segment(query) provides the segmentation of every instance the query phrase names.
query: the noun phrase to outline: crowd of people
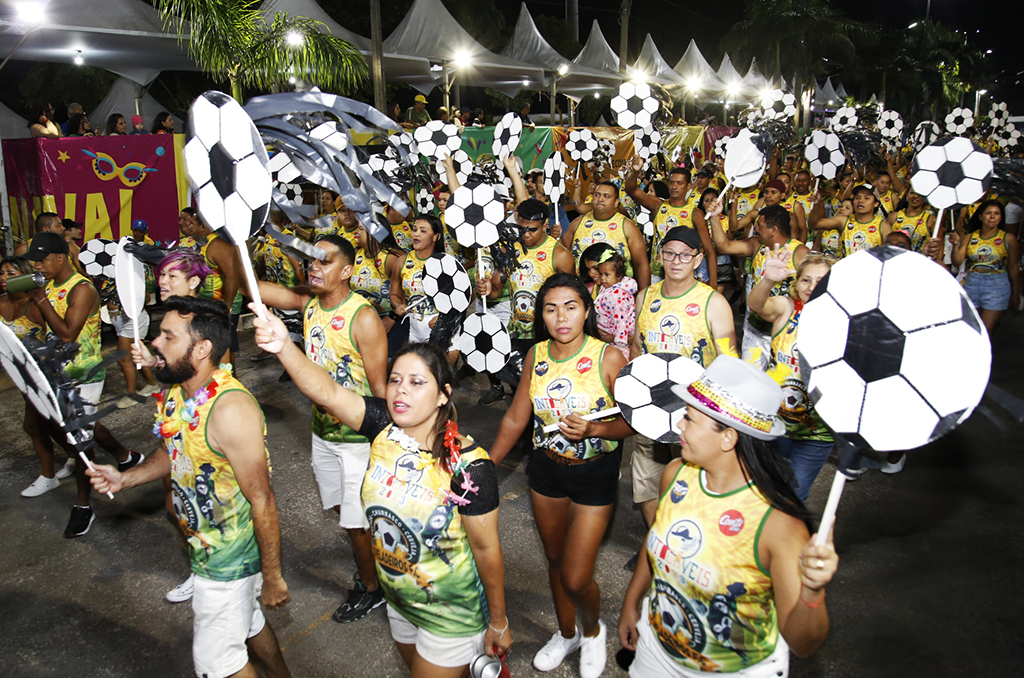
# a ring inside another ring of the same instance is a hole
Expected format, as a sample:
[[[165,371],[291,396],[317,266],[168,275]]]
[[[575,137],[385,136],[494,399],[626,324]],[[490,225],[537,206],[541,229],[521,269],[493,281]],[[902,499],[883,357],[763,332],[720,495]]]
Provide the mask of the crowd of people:
[[[136,114],[127,117],[120,113],[113,113],[109,115],[101,128],[92,124],[80,103],[72,103],[67,108],[67,121],[58,125],[54,120],[55,112],[53,107],[49,102],[41,101],[34,106],[31,112],[28,126],[31,138],[50,138],[156,134],[175,134],[174,119],[169,112],[163,111],[157,114],[148,129],[142,115]]]
[[[631,494],[649,528],[615,626],[623,647],[636,653],[629,674],[639,678],[724,672],[750,676],[786,675],[790,653],[808,657],[824,642],[829,627],[824,591],[839,566],[831,540],[812,546],[813,523],[804,503],[834,444],[832,433],[813,407],[800,371],[798,336],[801,310],[833,263],[863,249],[887,245],[917,251],[959,276],[990,331],[1019,303],[1017,228],[1021,211],[991,195],[934,229],[934,212],[909,186],[906,157],[895,152],[882,169],[844,170],[835,182],[815,182],[799,158],[774,156],[759,184],[727,191],[721,163],[646,172],[639,158],[618,179],[599,177],[552,205],[537,169],[523,176],[513,157],[503,163],[514,185],[505,206],[521,235],[515,269],[502,270],[487,251],[461,248],[445,226],[445,206],[460,183],[449,159],[443,184],[434,187],[435,214],[387,208],[388,236],[374,239],[338,195],[320,190],[318,215],[301,224],[274,210],[269,218],[282,233],[308,239],[321,255],[307,263],[268,234],[249,242],[266,311],[253,305],[257,361],[277,358],[294,384],[312,402],[310,456],[323,510],[334,511],[349,540],[358,573],[333,619],[353,623],[385,603],[392,639],[415,677],[462,676],[476,655],[504,653],[514,643],[505,588],[496,466],[520,445],[528,450],[528,479],[536,526],[544,549],[557,628],[532,661],[538,671],[551,671],[578,649],[581,677],[596,678],[605,670],[607,641],[597,557],[616,502],[624,440],[632,437]],[[265,426],[259,405],[233,373],[244,299],[253,297],[235,249],[208,228],[194,208],[179,214],[179,236],[154,271],[153,288],[164,314],[152,344],[127,342],[126,376],[139,364],[156,397],[158,450],[146,456],[126,449],[99,423],[94,440],[118,462],[89,469],[71,460],[57,471],[52,440],[66,443],[26,398],[25,422],[42,470],[24,496],[40,496],[74,473],[80,491],[64,536],[84,536],[94,521],[89,489],[114,492],[159,479],[190,548],[191,575],[166,598],[193,601],[196,675],[254,675],[249,650],[273,677],[289,675],[276,639],[261,610],[289,602]],[[96,404],[102,391],[99,291],[79,270],[75,234],[52,215],[40,215],[24,254],[0,261],[0,283],[33,270],[44,274],[46,287],[0,296],[2,320],[21,337],[53,335],[82,347],[67,370],[85,401]],[[482,404],[501,407],[514,389],[489,453],[460,427],[453,396],[458,382],[470,376],[457,347],[428,341],[439,314],[423,287],[424,262],[439,251],[457,257],[475,280],[476,303],[501,318],[522,358],[521,368],[490,376]],[[613,408],[615,379],[626,362],[646,353],[682,354],[706,369],[698,380],[674,389],[689,407],[676,445],[639,436]],[[429,121],[424,98],[404,114],[409,126]],[[636,226],[641,210],[648,212],[650,231]],[[898,472],[904,461],[894,458],[884,471]],[[44,110],[34,126],[53,127]],[[117,336],[132,337],[132,328],[122,323]],[[145,242],[145,222],[132,237]]]

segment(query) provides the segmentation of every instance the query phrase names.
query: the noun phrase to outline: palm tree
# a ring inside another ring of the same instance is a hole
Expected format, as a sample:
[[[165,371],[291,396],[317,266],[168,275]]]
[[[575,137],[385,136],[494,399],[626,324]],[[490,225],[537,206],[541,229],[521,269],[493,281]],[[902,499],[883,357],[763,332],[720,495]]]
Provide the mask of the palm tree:
[[[241,103],[243,86],[268,90],[291,76],[312,81],[329,90],[347,93],[367,78],[367,68],[363,56],[349,43],[321,31],[323,23],[304,17],[290,17],[280,12],[269,21],[260,10],[261,0],[153,0],[154,7],[162,14],[165,24],[176,26],[180,40],[188,39],[188,52],[204,72],[215,78],[228,80],[233,97]]]

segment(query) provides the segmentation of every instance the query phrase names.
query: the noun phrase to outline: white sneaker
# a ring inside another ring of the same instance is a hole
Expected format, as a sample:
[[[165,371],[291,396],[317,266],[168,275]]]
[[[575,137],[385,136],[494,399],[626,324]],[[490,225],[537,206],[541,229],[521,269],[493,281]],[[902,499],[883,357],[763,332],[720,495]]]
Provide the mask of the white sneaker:
[[[604,622],[600,621],[600,632],[595,638],[583,637],[581,646],[580,673],[581,678],[599,678],[604,670],[607,660],[607,629]]]
[[[902,471],[906,462],[907,456],[904,454],[897,462],[893,463],[886,462],[886,464],[880,468],[882,473],[891,474],[896,474]]]
[[[118,409],[124,409],[132,407],[138,404],[138,402],[132,398],[126,395],[119,399],[116,404]]]
[[[58,487],[61,484],[57,478],[49,478],[39,475],[36,480],[20,493],[22,497],[36,497],[41,495]]]
[[[189,600],[193,597],[195,577],[193,572],[185,581],[166,593],[165,598],[168,602],[175,603],[184,602]]]
[[[150,396],[160,391],[159,387],[155,385],[147,385],[136,393],[139,395],[146,397]]]
[[[555,669],[562,663],[566,656],[580,648],[581,642],[581,633],[577,627],[574,637],[570,639],[566,639],[557,631],[547,643],[534,657],[533,666],[539,671],[546,672]]]
[[[69,458],[66,462],[55,474],[56,479],[61,480],[72,476],[75,472],[75,459]]]

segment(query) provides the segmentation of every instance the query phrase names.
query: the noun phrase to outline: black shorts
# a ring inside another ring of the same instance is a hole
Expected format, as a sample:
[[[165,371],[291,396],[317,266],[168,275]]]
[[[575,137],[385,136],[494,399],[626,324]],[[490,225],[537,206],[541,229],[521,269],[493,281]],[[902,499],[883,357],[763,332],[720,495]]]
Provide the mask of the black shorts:
[[[230,319],[230,346],[229,350],[233,353],[238,353],[240,349],[238,335],[238,329],[240,318],[240,314],[231,314]]]
[[[587,463],[574,465],[560,464],[551,459],[541,450],[534,449],[531,454],[527,470],[530,489],[544,496],[558,499],[568,497],[573,503],[590,506],[605,506],[615,503],[622,455],[621,443],[614,452],[604,454]]]

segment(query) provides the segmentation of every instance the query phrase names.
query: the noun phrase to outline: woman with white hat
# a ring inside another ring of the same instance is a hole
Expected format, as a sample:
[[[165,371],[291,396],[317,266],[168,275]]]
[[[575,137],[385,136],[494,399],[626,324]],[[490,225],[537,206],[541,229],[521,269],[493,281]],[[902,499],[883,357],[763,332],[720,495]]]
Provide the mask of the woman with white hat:
[[[634,678],[691,677],[713,672],[756,678],[788,675],[789,649],[800,657],[810,656],[824,641],[829,627],[824,588],[837,571],[838,559],[831,541],[824,546],[812,546],[807,525],[808,513],[787,482],[772,441],[785,433],[785,424],[777,415],[783,396],[779,386],[755,366],[721,354],[695,383],[673,387],[688,405],[681,429],[682,459],[669,463],[662,478],[660,503],[646,543],[650,567],[638,566],[627,590],[619,623],[619,636],[625,648],[637,651],[629,674]]]

